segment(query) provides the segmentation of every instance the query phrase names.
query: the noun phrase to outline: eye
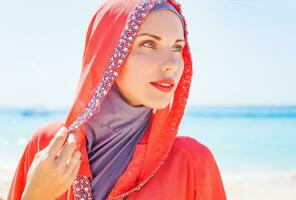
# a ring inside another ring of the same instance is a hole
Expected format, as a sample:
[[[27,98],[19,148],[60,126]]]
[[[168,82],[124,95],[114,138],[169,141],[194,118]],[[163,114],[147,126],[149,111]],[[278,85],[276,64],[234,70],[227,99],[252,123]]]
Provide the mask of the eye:
[[[174,48],[175,51],[178,52],[182,52],[182,51],[184,47],[180,45],[175,45]]]
[[[155,48],[155,45],[154,41],[150,40],[146,40],[142,42],[141,45],[142,46],[150,48]]]

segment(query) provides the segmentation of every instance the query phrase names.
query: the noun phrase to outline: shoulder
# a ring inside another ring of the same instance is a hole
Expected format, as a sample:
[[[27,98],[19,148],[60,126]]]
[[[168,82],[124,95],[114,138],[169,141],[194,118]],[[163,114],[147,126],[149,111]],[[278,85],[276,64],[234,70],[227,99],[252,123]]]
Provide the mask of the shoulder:
[[[215,162],[214,157],[210,149],[205,145],[193,138],[188,136],[177,136],[173,145],[173,149],[174,148],[181,152],[185,156],[192,160],[194,163],[198,165],[203,164],[203,165],[207,163],[208,162]]]
[[[194,170],[195,190],[195,199],[204,199],[227,200],[220,172],[211,150],[206,146],[193,138],[184,136],[180,137],[177,137],[174,144],[174,148],[183,153],[184,157],[186,156],[192,160]]]
[[[51,121],[44,124],[43,124],[35,129],[32,136],[29,141],[29,143],[35,147],[37,151],[39,151],[46,147],[57,132],[64,124],[65,123],[61,120],[54,120],[56,121]]]

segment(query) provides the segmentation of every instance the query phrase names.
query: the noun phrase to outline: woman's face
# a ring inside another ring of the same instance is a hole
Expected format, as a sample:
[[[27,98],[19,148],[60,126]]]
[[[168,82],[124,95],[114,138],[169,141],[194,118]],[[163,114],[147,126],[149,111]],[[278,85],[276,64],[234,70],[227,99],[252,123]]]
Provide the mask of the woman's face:
[[[170,10],[156,10],[150,12],[143,23],[135,40],[125,64],[115,82],[116,85],[122,96],[130,105],[137,106],[145,106],[154,109],[160,109],[164,108],[168,105],[180,79],[184,68],[184,64],[182,56],[182,51],[185,45],[183,27],[179,17]],[[163,79],[172,79],[175,83],[171,91],[162,91],[159,87],[163,88],[166,86],[155,86],[151,82],[156,82]]]

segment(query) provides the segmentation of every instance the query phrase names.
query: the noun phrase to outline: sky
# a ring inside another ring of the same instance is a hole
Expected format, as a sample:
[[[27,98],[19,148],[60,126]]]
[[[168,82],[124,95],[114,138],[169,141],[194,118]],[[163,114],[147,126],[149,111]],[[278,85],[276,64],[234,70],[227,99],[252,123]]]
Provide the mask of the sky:
[[[187,20],[191,52],[193,60],[193,80],[188,103],[190,105],[204,106],[253,105],[296,105],[296,67],[295,63],[296,47],[296,16],[295,12],[296,2],[292,0],[275,1],[259,0],[195,0],[189,1],[181,0],[183,14]],[[85,1],[69,0],[59,1],[55,0],[47,1],[28,0],[23,1],[9,0],[1,3],[0,13],[0,107],[63,107],[68,106],[72,103],[82,63],[82,57],[86,32],[90,20],[99,5],[100,1]]]

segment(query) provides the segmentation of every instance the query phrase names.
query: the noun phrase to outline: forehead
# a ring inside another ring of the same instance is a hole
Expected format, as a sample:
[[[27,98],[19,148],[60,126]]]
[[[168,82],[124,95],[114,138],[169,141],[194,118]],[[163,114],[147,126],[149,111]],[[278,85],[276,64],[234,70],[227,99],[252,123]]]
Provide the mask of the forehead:
[[[154,10],[149,13],[146,17],[145,20],[141,26],[139,33],[152,33],[160,35],[171,35],[177,37],[179,38],[177,39],[184,39],[184,32],[182,23],[180,19],[176,14],[171,11],[167,9],[164,9],[160,10]]]

